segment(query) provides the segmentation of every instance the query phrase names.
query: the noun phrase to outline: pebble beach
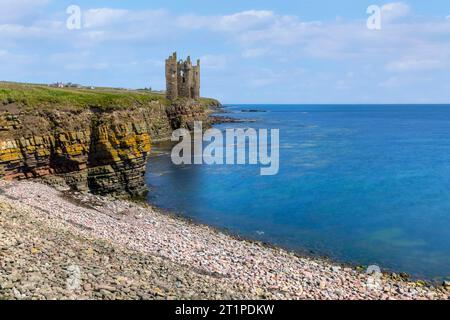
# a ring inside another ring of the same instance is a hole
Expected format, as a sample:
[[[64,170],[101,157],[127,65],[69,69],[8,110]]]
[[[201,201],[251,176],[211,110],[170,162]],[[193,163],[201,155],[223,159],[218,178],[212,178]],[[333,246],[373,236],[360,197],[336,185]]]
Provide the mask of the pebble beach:
[[[28,181],[0,181],[0,299],[80,299],[84,300],[107,299],[305,299],[346,300],[399,299],[403,300],[420,299],[449,299],[449,287],[431,285],[385,274],[375,279],[363,270],[338,264],[324,259],[300,256],[282,249],[236,238],[208,226],[200,225],[161,211],[146,204],[56,189],[46,185]]]

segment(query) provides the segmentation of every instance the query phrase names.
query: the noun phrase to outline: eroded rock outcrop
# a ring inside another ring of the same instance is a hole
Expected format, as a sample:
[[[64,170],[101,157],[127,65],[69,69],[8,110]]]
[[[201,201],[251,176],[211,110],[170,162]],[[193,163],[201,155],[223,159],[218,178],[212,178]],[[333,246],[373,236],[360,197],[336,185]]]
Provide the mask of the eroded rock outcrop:
[[[144,177],[147,157],[151,149],[151,141],[169,138],[172,130],[180,127],[191,128],[194,120],[207,120],[207,113],[204,107],[194,101],[183,101],[168,107],[160,103],[149,106],[138,107],[127,110],[104,111],[93,108],[84,110],[18,111],[13,113],[4,107],[0,114],[0,178],[11,179],[20,179],[37,178],[53,185],[68,186],[73,189],[102,194],[142,196],[146,191]]]

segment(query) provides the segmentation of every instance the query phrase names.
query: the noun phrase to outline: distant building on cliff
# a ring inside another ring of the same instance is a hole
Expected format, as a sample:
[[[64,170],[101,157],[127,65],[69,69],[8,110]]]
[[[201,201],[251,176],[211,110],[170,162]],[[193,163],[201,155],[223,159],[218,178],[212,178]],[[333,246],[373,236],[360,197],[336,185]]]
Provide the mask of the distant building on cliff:
[[[166,95],[169,100],[174,100],[180,97],[185,98],[196,99],[200,99],[200,60],[197,60],[197,65],[193,66],[190,57],[187,57],[186,61],[182,60],[178,61],[176,51],[166,60],[165,68],[166,66]]]

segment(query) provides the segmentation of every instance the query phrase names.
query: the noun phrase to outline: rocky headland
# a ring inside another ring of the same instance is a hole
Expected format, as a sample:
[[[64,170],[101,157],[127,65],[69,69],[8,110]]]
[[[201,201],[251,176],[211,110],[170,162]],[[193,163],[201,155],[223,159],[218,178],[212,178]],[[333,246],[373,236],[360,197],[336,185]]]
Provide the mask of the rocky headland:
[[[216,100],[210,99],[193,100],[180,98],[175,101],[169,101],[161,94],[111,89],[94,90],[82,89],[60,89],[38,86],[0,83],[0,177],[7,180],[38,179],[52,185],[67,186],[74,190],[120,196],[141,196],[147,191],[143,179],[146,164],[152,141],[168,139],[173,129],[182,128],[192,128],[193,120],[200,120],[209,123],[209,105],[216,106],[220,105]]]

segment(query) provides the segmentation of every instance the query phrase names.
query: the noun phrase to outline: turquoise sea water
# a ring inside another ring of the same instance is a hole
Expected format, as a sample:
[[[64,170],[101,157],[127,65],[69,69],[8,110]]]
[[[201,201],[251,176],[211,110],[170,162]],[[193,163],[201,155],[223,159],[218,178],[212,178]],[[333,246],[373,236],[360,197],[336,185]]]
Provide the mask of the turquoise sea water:
[[[203,223],[225,229],[242,236],[267,242],[294,250],[328,256],[339,261],[362,265],[377,264],[383,269],[410,273],[414,276],[431,279],[442,279],[450,276],[450,105],[332,105],[328,106],[290,105],[235,105],[227,108],[233,117],[257,119],[256,123],[220,124],[216,128],[278,128],[280,132],[280,170],[277,176],[259,176],[259,166],[242,166],[172,165],[168,152],[154,157],[149,161],[146,180],[150,188],[149,201]],[[266,110],[258,113],[241,113],[246,109]]]

